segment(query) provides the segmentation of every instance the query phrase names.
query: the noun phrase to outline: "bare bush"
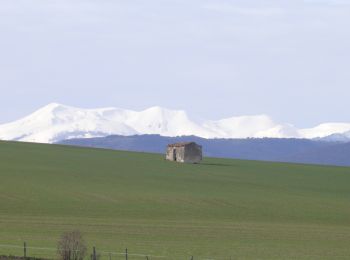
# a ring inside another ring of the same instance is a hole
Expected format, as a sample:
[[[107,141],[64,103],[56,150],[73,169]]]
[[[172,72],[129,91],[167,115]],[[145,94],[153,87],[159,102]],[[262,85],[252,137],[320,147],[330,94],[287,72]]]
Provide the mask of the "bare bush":
[[[57,250],[61,260],[83,260],[86,254],[87,250],[87,248],[84,240],[80,231],[73,231],[71,232],[67,232],[63,234],[58,242],[58,246]]]

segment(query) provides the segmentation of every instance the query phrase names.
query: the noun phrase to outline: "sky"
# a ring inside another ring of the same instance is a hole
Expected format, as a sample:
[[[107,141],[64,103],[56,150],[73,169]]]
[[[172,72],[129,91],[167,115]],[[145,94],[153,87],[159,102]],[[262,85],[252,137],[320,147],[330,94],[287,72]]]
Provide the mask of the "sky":
[[[190,0],[15,0],[0,0],[0,123],[8,122],[22,117],[51,102],[86,108],[107,107],[111,106],[139,110],[154,106],[186,110],[191,118],[214,119],[243,115],[268,114],[277,121],[290,123],[298,127],[309,127],[324,122],[350,122],[348,107],[350,92],[350,1],[346,0]]]

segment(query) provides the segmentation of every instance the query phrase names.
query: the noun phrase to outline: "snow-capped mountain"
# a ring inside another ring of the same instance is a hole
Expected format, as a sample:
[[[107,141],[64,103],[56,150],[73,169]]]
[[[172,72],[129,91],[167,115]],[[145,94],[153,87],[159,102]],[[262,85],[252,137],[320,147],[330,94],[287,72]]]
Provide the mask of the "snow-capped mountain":
[[[349,131],[342,133],[338,133],[332,134],[323,138],[320,138],[324,141],[337,142],[350,142],[350,131]]]
[[[322,124],[313,128],[307,129],[299,129],[289,124],[280,124],[275,122],[268,116],[264,115],[235,117],[214,121],[197,122],[190,120],[185,111],[179,110],[171,110],[159,107],[153,107],[139,112],[135,111],[116,108],[84,109],[67,106],[55,103],[52,103],[38,110],[32,114],[24,118],[14,122],[0,125],[0,139],[5,140],[11,140],[35,142],[50,143],[56,142],[67,139],[76,138],[99,137],[111,135],[126,135],[158,134],[164,136],[176,136],[193,135],[205,138],[260,138],[264,137],[279,138],[320,138],[335,134],[340,134],[350,131],[350,124],[342,123],[336,123]]]

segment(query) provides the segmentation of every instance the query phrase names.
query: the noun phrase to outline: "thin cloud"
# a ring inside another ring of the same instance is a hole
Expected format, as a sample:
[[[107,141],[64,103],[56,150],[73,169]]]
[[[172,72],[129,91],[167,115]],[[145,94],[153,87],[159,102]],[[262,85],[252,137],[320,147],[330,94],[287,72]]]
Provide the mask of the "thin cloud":
[[[350,6],[350,1],[348,0],[303,0],[307,3],[320,5],[324,5],[343,6]]]
[[[257,16],[269,16],[280,15],[285,14],[285,9],[278,7],[262,7],[258,8],[248,7],[243,7],[224,3],[220,4],[208,4],[203,6],[203,8],[214,11],[226,13],[233,13],[242,15]]]

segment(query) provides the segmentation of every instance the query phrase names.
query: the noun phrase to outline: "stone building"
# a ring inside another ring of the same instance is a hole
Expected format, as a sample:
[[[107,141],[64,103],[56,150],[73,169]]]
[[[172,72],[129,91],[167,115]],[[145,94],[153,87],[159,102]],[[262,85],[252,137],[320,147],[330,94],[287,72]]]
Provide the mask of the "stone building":
[[[179,162],[184,163],[199,163],[202,159],[202,146],[199,145],[194,142],[185,142],[181,143],[169,144],[167,147],[166,158],[167,160]]]

